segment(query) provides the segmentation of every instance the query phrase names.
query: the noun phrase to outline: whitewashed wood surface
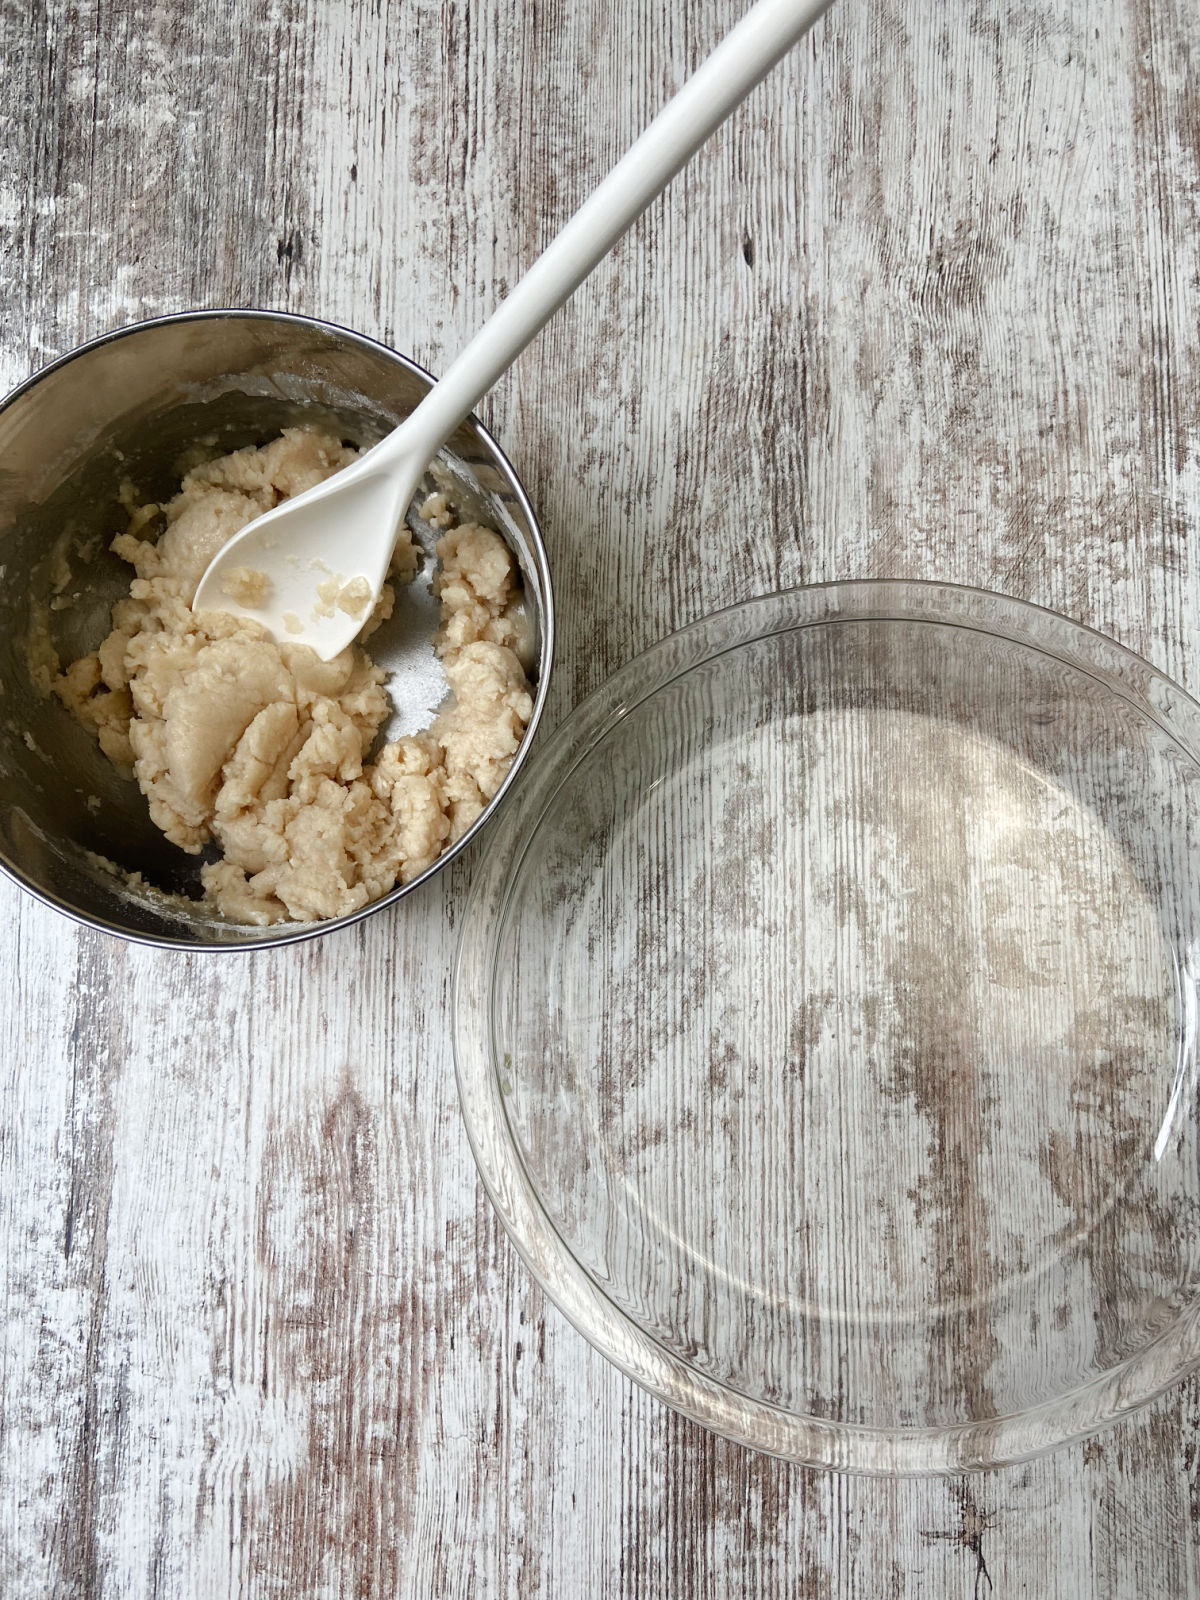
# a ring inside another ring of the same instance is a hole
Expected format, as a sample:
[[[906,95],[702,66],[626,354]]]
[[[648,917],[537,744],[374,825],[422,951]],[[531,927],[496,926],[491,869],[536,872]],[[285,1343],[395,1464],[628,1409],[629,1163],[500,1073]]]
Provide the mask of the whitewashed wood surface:
[[[490,1215],[459,1123],[448,1033],[448,977],[471,861],[389,913],[312,945],[247,957],[159,954],[81,930],[0,882],[0,1216],[4,1322],[0,1366],[0,1595],[105,1597],[316,1596],[1200,1596],[1200,1379],[1095,1439],[1017,1469],[960,1480],[880,1482],[831,1477],[748,1454],[677,1418],[606,1367],[536,1291]],[[872,574],[958,579],[1034,599],[1102,628],[1200,690],[1200,13],[1191,0],[838,0],[829,17],[707,148],[498,387],[483,409],[539,507],[556,575],[562,640],[550,721],[639,647],[718,605],[798,582]],[[440,369],[670,91],[734,20],[741,0],[207,0],[0,0],[0,377],[5,387],[90,335],[146,315],[223,304],[292,308],[353,325]]]

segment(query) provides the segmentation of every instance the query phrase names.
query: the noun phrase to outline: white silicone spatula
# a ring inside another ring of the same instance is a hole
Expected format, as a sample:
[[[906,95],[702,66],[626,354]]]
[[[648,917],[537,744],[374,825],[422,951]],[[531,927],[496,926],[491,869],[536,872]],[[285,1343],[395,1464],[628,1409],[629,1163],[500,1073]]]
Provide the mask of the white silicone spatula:
[[[196,592],[192,610],[228,610],[252,617],[282,641],[308,644],[327,661],[355,638],[378,596],[402,522],[427,466],[440,447],[530,341],[703,142],[825,10],[832,0],[759,0],[650,125],[557,236],[406,421],[349,467],[255,520],[231,540],[209,566]]]

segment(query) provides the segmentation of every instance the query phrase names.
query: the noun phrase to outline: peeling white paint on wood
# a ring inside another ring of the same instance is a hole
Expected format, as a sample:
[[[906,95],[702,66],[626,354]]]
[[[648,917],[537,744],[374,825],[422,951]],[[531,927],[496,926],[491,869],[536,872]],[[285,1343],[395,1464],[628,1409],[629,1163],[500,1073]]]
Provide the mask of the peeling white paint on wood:
[[[543,1301],[491,1220],[458,1122],[447,1030],[448,971],[470,863],[367,925],[291,951],[202,959],[137,950],[79,930],[0,883],[2,1350],[0,1401],[0,1591],[7,1597],[390,1595],[1200,1595],[1196,1540],[1200,1382],[1090,1442],[1021,1468],[965,1481],[883,1483],[830,1478],[749,1455],[674,1417],[609,1370]],[[556,576],[563,634],[551,718],[643,644],[721,604],[796,582],[869,574],[944,577],[1021,594],[1101,627],[1199,688],[1200,14],[1184,0],[841,1],[655,207],[485,403],[542,516]],[[320,314],[380,336],[439,369],[740,7],[740,0],[416,4],[51,1],[0,5],[0,378],[6,384],[109,325],[195,305],[264,305]]]

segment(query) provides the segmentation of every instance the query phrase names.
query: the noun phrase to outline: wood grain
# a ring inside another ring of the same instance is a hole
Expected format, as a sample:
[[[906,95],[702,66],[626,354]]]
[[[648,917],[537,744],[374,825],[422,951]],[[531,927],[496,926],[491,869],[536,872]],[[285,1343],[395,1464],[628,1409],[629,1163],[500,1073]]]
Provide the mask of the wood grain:
[[[1200,1381],[1093,1440],[1024,1467],[968,1480],[877,1482],[822,1476],[748,1454],[669,1414],[597,1359],[533,1288],[483,1201],[457,1114],[448,1038],[448,976],[471,863],[364,926],[294,950],[207,959],[135,949],[76,928],[2,883],[0,1202],[5,1317],[0,1385],[0,1591],[5,1597],[722,1595],[1200,1595],[1196,1532]],[[639,647],[719,605],[795,582],[867,574],[940,576],[1027,596],[1101,627],[1200,689],[1200,77],[1200,13],[1184,0],[843,1],[682,175],[494,392],[484,409],[539,507],[556,575],[562,634],[551,721]],[[743,9],[738,1],[415,1],[237,0],[0,0],[0,377],[6,384],[108,326],[193,305],[248,304],[303,310],[359,327],[439,369],[662,100]]]

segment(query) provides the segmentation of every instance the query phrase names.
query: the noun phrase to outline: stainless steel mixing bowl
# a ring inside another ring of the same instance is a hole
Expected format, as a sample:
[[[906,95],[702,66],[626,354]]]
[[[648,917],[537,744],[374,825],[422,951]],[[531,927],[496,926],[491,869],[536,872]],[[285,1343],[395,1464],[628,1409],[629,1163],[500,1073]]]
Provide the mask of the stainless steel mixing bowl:
[[[0,867],[42,901],[87,924],[140,942],[193,949],[257,947],[299,940],[355,921],[414,890],[466,847],[506,793],[508,781],[470,832],[426,873],[348,918],[259,929],[225,922],[199,901],[201,862],[170,845],[150,821],[145,800],[132,780],[122,778],[64,706],[36,686],[30,644],[38,614],[49,621],[53,645],[64,664],[95,647],[108,631],[111,604],[128,589],[130,569],[107,549],[126,521],[118,496],[126,478],[154,499],[178,487],[180,458],[201,439],[229,449],[264,441],[301,419],[326,426],[358,445],[374,442],[413,410],[433,380],[404,356],[353,332],[303,317],[256,311],[191,312],[136,325],[87,344],[30,378],[0,408]],[[485,428],[472,417],[460,427],[440,459],[459,483],[469,511],[504,534],[519,561],[536,638],[533,716],[508,782],[524,760],[544,705],[553,648],[553,600],[544,545],[531,507],[513,468]],[[426,586],[397,608],[404,615],[371,643],[403,716],[406,684],[428,697],[436,607]],[[64,535],[70,544],[71,582],[62,589]],[[129,887],[128,873],[140,873],[150,888]]]

